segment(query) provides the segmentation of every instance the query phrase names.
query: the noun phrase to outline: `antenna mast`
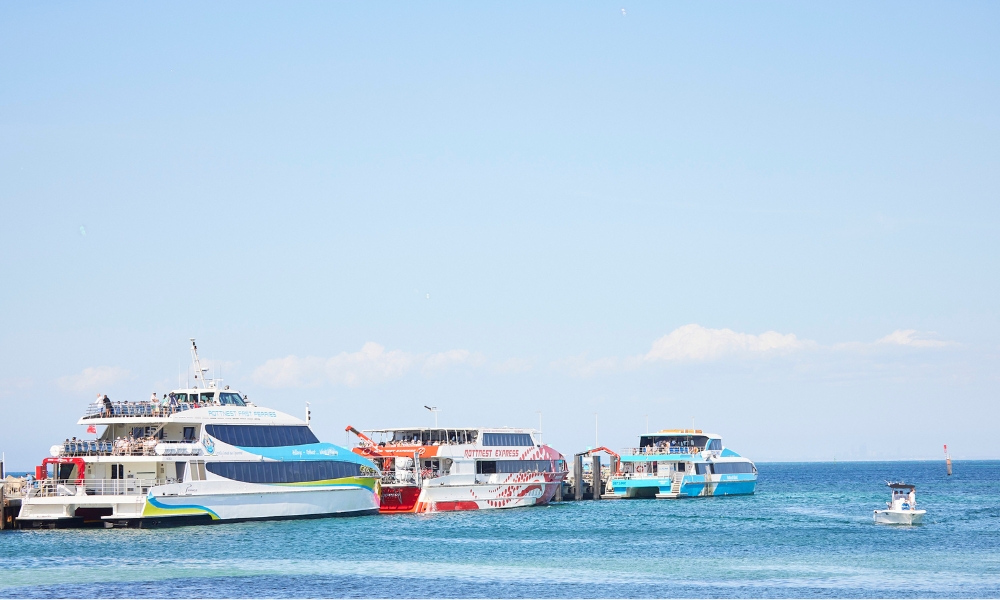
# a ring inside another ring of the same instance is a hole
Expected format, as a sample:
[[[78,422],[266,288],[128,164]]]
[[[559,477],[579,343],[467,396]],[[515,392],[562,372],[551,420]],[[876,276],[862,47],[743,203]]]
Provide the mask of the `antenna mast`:
[[[206,384],[205,374],[208,369],[203,369],[201,366],[194,338],[190,338],[191,344],[192,344],[191,349],[195,372],[195,379],[197,380],[200,378],[207,388],[215,388],[215,380],[209,380]],[[195,387],[197,387],[197,383],[196,381]]]

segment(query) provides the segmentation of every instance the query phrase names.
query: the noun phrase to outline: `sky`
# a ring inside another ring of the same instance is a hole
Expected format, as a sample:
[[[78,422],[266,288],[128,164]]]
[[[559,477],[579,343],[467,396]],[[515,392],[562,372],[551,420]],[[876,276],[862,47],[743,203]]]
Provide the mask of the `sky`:
[[[259,404],[302,416],[308,401],[320,439],[345,444],[345,429],[433,425],[432,405],[442,426],[540,427],[544,440],[568,456],[596,444],[625,448],[648,430],[696,426],[722,435],[726,445],[756,461],[940,459],[946,442],[957,459],[1000,459],[998,421],[1000,201],[1000,5],[991,2],[629,3],[3,3],[0,10],[0,444],[9,469],[28,470],[66,437],[86,435],[76,421],[98,392],[117,400],[141,400],[188,382],[192,337],[215,374]]]

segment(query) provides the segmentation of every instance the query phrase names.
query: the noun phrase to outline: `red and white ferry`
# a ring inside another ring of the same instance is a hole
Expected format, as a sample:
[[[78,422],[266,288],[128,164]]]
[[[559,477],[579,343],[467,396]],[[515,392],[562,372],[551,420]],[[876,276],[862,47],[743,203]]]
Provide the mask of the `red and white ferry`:
[[[537,432],[531,429],[441,428],[424,428],[418,427],[360,431],[348,425],[347,430],[357,435],[359,440],[354,452],[375,462],[382,471],[380,513],[397,513],[511,508],[540,505],[549,503],[567,475],[566,460],[559,452],[537,440]]]

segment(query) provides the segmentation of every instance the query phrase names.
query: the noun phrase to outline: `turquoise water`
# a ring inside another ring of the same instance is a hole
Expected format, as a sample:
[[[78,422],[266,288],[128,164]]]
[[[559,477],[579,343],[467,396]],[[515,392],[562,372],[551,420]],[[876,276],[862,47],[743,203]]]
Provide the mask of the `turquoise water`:
[[[87,530],[6,532],[0,535],[0,597],[303,597],[831,597],[1000,597],[1000,462],[957,462],[953,478],[945,477],[943,462],[886,463],[759,464],[759,487],[755,496],[699,499],[580,502],[519,510],[252,523],[154,530]],[[926,524],[915,527],[873,525],[871,511],[887,500],[886,478],[916,483],[919,503],[928,512]]]

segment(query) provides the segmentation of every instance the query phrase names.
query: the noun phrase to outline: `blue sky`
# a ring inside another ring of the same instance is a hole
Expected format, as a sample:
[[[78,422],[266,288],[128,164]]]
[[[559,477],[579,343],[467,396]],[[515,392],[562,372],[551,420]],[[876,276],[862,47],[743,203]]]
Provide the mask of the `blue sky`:
[[[187,339],[193,337],[227,382],[260,403],[299,414],[308,400],[320,436],[342,444],[344,426],[375,427],[433,423],[424,404],[438,405],[442,425],[536,426],[542,410],[546,440],[568,455],[593,444],[595,412],[600,443],[623,448],[646,429],[695,425],[723,434],[727,444],[757,460],[940,458],[943,442],[960,458],[1000,458],[996,432],[1000,335],[998,316],[1000,7],[993,3],[476,3],[393,4],[221,3],[149,4],[6,4],[0,8],[0,337],[0,445],[12,467],[29,468],[62,438],[83,433],[74,421],[98,391],[117,399],[141,399],[174,386],[188,366]]]

